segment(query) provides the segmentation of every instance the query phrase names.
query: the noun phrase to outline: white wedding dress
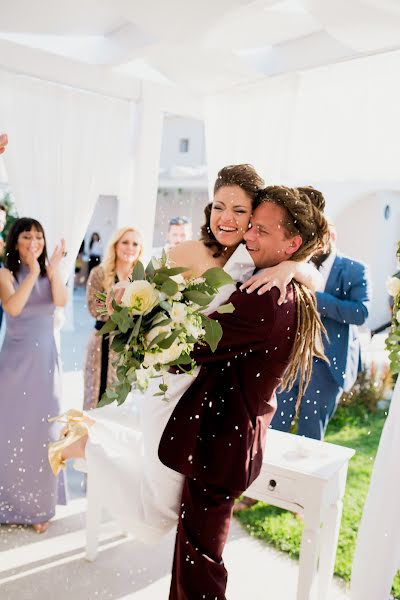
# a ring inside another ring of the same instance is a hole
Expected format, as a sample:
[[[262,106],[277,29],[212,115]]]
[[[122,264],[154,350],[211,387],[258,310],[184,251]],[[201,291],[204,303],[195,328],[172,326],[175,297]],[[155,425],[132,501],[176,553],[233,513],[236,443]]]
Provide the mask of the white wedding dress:
[[[135,390],[120,408],[116,403],[90,411],[90,416],[97,421],[90,429],[86,452],[86,460],[75,461],[75,468],[88,472],[88,485],[94,483],[100,503],[120,525],[124,531],[132,533],[136,539],[149,543],[155,543],[173,527],[177,524],[183,479],[182,475],[163,465],[158,457],[158,448],[162,433],[178,401],[191,384],[199,369],[197,368],[194,376],[183,374],[177,375],[167,374],[168,402],[153,394],[158,391],[159,379],[154,379],[144,395]],[[236,282],[245,281],[254,271],[254,263],[244,245],[240,245],[227,262],[224,268]],[[236,288],[232,284],[223,287],[208,308],[209,313],[225,302]]]
[[[399,462],[400,450],[400,376],[395,386],[388,416],[383,429],[375,461],[369,489],[360,523],[353,562],[351,584],[351,600],[388,600],[394,577],[400,566],[400,470]]]

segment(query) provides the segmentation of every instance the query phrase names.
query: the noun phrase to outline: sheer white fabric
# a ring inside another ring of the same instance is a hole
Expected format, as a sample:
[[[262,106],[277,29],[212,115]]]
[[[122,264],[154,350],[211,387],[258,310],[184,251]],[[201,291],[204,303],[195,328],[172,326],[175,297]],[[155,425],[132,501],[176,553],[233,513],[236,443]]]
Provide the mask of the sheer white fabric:
[[[396,384],[391,403],[389,413],[382,434],[374,466],[369,489],[358,534],[353,562],[351,585],[351,600],[388,600],[395,574],[400,567],[400,490],[399,479],[400,425],[400,377]]]
[[[275,181],[295,185],[299,182],[335,181],[342,182],[399,181],[398,158],[400,150],[400,121],[397,115],[400,98],[400,80],[392,75],[400,70],[400,51],[344,62],[293,74],[280,76],[259,83],[209,97],[205,109],[207,164],[208,162],[211,182],[222,165],[250,161],[268,182]]]
[[[31,216],[41,221],[45,228],[50,252],[62,236],[66,239],[68,254],[63,263],[64,276],[70,273],[99,193],[119,195],[125,193],[130,184],[132,154],[129,123],[132,117],[132,105],[127,101],[119,100],[21,75],[12,74],[0,69],[0,130],[8,132],[10,141],[4,159],[10,184],[20,216]]]
[[[155,543],[177,523],[183,476],[163,465],[158,457],[159,442],[164,429],[178,401],[194,380],[192,375],[167,375],[168,394],[169,400],[165,401],[153,395],[158,389],[159,381],[155,379],[145,394],[134,392],[121,408],[114,404],[91,411],[90,416],[96,419],[96,423],[90,428],[89,439],[86,449],[86,461],[76,461],[75,467],[88,472],[88,485],[95,485],[99,501],[120,524],[123,530],[130,532],[138,539],[148,543]],[[237,282],[247,279],[254,270],[254,264],[245,247],[241,245],[227,263],[225,269]],[[233,285],[223,286],[207,312],[210,312],[226,301],[235,289]]]

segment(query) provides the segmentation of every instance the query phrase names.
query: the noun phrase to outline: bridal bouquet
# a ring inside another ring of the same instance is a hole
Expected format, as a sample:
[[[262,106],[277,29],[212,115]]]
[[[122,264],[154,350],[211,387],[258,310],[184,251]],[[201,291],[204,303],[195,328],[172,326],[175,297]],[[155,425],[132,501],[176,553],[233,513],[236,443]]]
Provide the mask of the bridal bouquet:
[[[391,373],[400,373],[400,280],[396,277],[392,277],[388,279],[387,286],[388,293],[393,297],[393,313],[391,327],[389,335],[386,340],[386,348],[389,352],[390,366]],[[398,266],[400,269],[400,241],[398,244],[397,255]]]
[[[99,301],[99,313],[110,316],[98,334],[110,334],[112,338],[111,348],[118,354],[118,360],[116,365],[117,381],[107,389],[100,402],[99,407],[115,401],[122,405],[133,385],[145,392],[152,377],[162,377],[157,394],[166,398],[167,386],[162,376],[174,365],[186,373],[192,373],[197,363],[190,357],[195,344],[200,342],[207,343],[214,352],[222,335],[222,329],[218,322],[207,317],[203,312],[209,305],[221,286],[234,283],[232,278],[221,268],[211,268],[200,277],[186,280],[181,274],[188,269],[184,267],[169,268],[165,252],[161,260],[152,259],[145,270],[141,261],[136,264],[129,281],[116,284],[109,294],[97,294]],[[219,312],[231,312],[235,309],[231,303],[217,308]]]

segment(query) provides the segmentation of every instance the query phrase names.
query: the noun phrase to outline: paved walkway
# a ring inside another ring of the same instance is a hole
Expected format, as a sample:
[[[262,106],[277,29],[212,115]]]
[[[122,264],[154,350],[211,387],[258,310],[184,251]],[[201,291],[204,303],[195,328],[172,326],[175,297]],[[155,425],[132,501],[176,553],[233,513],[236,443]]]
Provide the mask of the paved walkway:
[[[84,483],[81,475],[72,469],[68,469],[68,477],[72,500],[67,507],[58,507],[56,516],[47,533],[38,536],[31,528],[0,527],[0,600],[95,600],[99,599],[144,600],[167,600],[168,593],[174,536],[170,535],[157,547],[148,547],[123,536],[113,521],[105,521],[102,526],[100,554],[94,563],[87,562],[84,557],[85,535],[85,512]],[[298,563],[263,543],[251,538],[234,519],[224,557],[229,573],[227,596],[230,600],[295,600],[298,568]],[[64,366],[64,408],[82,406],[82,364],[85,344],[93,323],[86,313],[83,293],[79,290],[74,299],[75,331],[63,331],[62,336],[62,354]],[[342,582],[335,580],[327,600],[348,600]]]

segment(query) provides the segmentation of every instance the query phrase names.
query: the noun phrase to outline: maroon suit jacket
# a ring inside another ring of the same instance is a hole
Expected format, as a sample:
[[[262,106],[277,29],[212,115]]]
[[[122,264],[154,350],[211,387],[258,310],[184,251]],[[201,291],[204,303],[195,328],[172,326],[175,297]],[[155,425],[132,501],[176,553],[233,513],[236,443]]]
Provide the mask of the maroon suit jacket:
[[[267,429],[276,409],[275,391],[287,367],[295,336],[297,320],[293,286],[288,287],[287,302],[281,306],[276,303],[279,295],[277,287],[263,295],[251,294],[237,290],[229,299],[235,306],[235,311],[231,314],[212,313],[211,317],[219,321],[223,329],[223,336],[215,352],[211,352],[208,346],[196,346],[193,357],[201,367],[199,374],[177,404],[162,435],[159,447],[159,458],[168,467],[187,476],[199,479],[227,489],[239,491],[245,490],[260,472]]]

